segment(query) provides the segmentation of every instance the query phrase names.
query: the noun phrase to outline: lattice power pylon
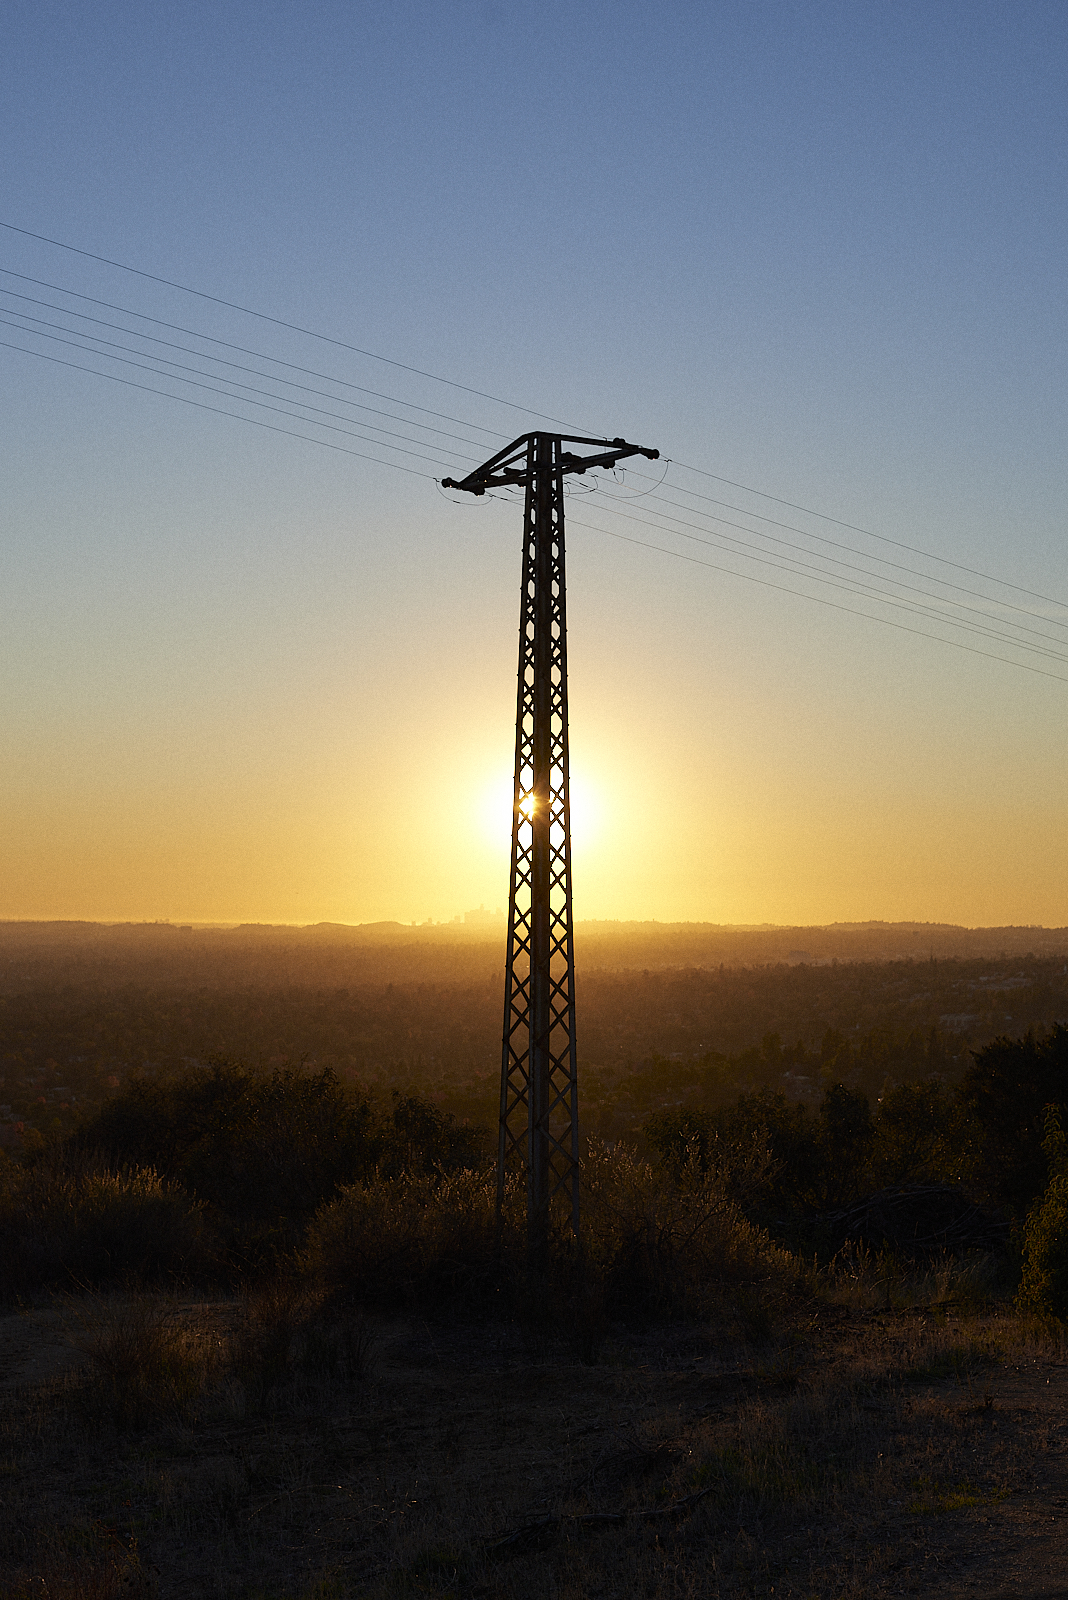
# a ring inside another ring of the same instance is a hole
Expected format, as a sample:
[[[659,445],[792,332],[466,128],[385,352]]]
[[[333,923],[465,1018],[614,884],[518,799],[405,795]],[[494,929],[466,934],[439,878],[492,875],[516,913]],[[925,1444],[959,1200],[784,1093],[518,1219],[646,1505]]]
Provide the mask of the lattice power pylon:
[[[525,501],[511,859],[498,1153],[498,1210],[509,1170],[526,1171],[529,1255],[534,1272],[543,1272],[547,1264],[551,1204],[558,1195],[567,1203],[576,1235],[579,1221],[579,1148],[570,827],[563,478],[639,454],[655,460],[659,453],[623,441],[534,433],[521,437],[462,480],[444,479],[441,485],[481,495],[495,487],[524,487]],[[565,444],[598,448],[594,455],[580,456],[564,449]]]

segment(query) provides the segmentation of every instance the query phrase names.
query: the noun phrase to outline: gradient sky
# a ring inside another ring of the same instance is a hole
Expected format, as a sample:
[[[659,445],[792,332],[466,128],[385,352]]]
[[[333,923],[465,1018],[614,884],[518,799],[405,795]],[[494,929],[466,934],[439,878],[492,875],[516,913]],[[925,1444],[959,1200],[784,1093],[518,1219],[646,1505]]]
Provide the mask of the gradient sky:
[[[7,0],[0,63],[1,219],[589,429],[658,447],[673,462],[662,492],[696,490],[799,523],[799,518],[678,466],[702,468],[1033,591],[1031,598],[959,575],[957,580],[1037,611],[1030,623],[1068,642],[1065,449],[1068,389],[1068,9],[1062,3],[444,4],[44,4]],[[517,504],[450,504],[431,479],[464,467],[470,447],[445,441],[419,478],[0,347],[3,581],[0,591],[0,917],[290,921],[448,918],[474,904],[505,904],[520,545]],[[577,916],[789,923],[875,918],[1061,924],[1068,921],[1066,718],[1068,663],[983,644],[1052,678],[609,537],[606,527],[728,567],[722,554],[611,516],[579,495],[568,501],[569,633]],[[459,418],[492,448],[537,423],[534,416],[302,336],[0,228],[0,286],[41,297],[34,278],[208,333]],[[928,576],[951,570],[895,552]],[[55,351],[6,327],[0,339]],[[825,523],[829,535],[896,553]],[[628,474],[615,493],[652,488]]]

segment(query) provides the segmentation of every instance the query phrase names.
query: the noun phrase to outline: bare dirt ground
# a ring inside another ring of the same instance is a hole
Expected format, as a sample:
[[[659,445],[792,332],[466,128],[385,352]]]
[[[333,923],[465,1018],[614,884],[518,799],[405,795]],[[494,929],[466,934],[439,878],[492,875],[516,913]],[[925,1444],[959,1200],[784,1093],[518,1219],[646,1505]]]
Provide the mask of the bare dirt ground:
[[[0,1595],[48,1600],[238,1597],[248,1600],[373,1600],[416,1595],[507,1600],[776,1595],[807,1600],[908,1595],[995,1600],[1068,1597],[1068,1368],[1061,1345],[1006,1316],[801,1306],[769,1337],[747,1343],[728,1316],[720,1329],[612,1330],[596,1367],[579,1365],[564,1342],[514,1328],[382,1321],[361,1330],[358,1358],[343,1377],[295,1368],[257,1393],[224,1356],[243,1312],[237,1304],[168,1303],[161,1312],[198,1350],[222,1352],[196,1392],[132,1424],[84,1347],[130,1310],[122,1298],[60,1303],[0,1317]]]

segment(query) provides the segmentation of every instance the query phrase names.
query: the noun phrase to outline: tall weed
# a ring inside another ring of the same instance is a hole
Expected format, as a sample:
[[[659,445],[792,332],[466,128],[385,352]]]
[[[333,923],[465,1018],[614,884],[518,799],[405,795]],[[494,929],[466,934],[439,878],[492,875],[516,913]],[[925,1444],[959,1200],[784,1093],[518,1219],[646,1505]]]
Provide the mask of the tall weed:
[[[79,1392],[80,1400],[92,1420],[105,1420],[122,1429],[139,1429],[169,1417],[190,1422],[208,1385],[223,1369],[227,1353],[222,1340],[205,1325],[182,1317],[176,1306],[156,1298],[129,1296],[117,1301],[91,1299],[75,1308],[74,1345],[88,1357]]]

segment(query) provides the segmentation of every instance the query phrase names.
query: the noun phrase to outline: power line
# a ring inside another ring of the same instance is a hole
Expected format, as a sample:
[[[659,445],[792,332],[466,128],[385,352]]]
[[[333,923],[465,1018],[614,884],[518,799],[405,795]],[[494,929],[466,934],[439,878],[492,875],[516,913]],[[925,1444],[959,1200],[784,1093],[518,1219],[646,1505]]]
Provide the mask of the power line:
[[[903,572],[939,585],[939,589],[927,588],[829,556],[726,518],[717,517],[656,494],[657,479],[649,490],[636,495],[614,494],[599,484],[585,491],[595,495],[592,503],[607,515],[624,517],[672,536],[685,538],[800,577],[859,595],[930,620],[1056,660],[1064,660],[1063,640],[998,613],[1008,610],[1059,627],[1058,621],[1010,602],[922,572],[806,531],[754,513],[746,514],[858,556],[862,560]],[[688,511],[705,520],[695,524],[650,508],[657,521],[631,515],[616,507],[637,498],[645,498]],[[769,552],[705,524],[718,524],[781,547],[786,553],[780,561],[772,558],[779,552]],[[941,593],[942,589],[965,593],[986,601],[991,610],[983,610]],[[714,535],[704,539],[679,529],[699,527]],[[860,574],[860,580],[812,563],[829,561],[832,569],[843,568],[845,574]],[[1054,648],[1046,649],[1018,636],[1023,633]],[[935,605],[919,604],[909,596],[920,595]],[[637,476],[645,480],[649,475],[638,471]]]
[[[850,593],[962,630],[974,633],[1040,656],[1068,663],[1068,655],[1056,650],[1048,650],[999,631],[991,626],[985,627],[873,589],[853,581],[845,580],[793,558],[790,565],[767,554],[751,554],[743,550],[728,549],[727,553]],[[612,514],[664,533],[674,534],[674,530],[645,518],[616,511]],[[724,549],[724,544],[688,534],[676,535],[713,548]],[[742,541],[730,540],[731,545]]]
[[[1062,622],[1057,619],[1018,605],[1011,601],[998,599],[995,597],[932,574],[928,574],[880,556],[861,550],[856,547],[814,532],[764,515],[749,508],[738,506],[731,502],[726,502],[679,486],[679,491],[692,499],[699,499],[743,515],[789,532],[794,532],[807,539],[812,540],[858,555],[861,559],[892,568],[957,591],[1019,613],[1058,627],[1068,627],[1068,622]],[[723,521],[730,526],[742,526],[731,522],[712,513],[706,513],[689,506],[680,506],[678,502],[669,500],[655,492],[659,486],[654,482],[650,490],[641,491],[641,497],[657,499],[713,521]],[[1048,596],[1036,596],[1047,604],[1061,606],[1068,611],[1068,606]],[[994,584],[1003,584],[1002,580],[981,573],[977,575]],[[915,552],[931,560],[941,560],[942,558],[927,555],[923,550]],[[633,469],[633,475],[645,479],[649,476],[646,473]],[[880,538],[880,535],[871,535],[872,538]],[[913,549],[909,546],[901,546],[906,549]],[[758,533],[758,530],[751,530],[749,532]],[[1031,592],[1023,589],[1024,594]]]
[[[127,356],[110,355],[106,352],[95,350],[88,346],[53,334],[35,334],[33,330],[25,329],[0,315],[0,324],[17,328],[21,331],[40,338],[46,338],[85,352],[146,371],[175,382],[184,383],[239,402],[281,414],[303,422],[367,442],[435,464],[435,458],[377,439],[372,438],[351,428],[341,428],[331,423],[307,416],[303,411],[289,410],[225,390],[217,388],[211,384],[163,371],[158,367],[146,362],[133,360]],[[422,441],[409,439],[409,443],[426,443]],[[384,433],[391,430],[375,429],[376,432]]]
[[[33,351],[0,339],[0,348],[7,348],[75,370],[86,372],[142,391],[147,392],[277,433],[309,442],[334,451],[389,467],[432,482],[437,482],[433,475],[333,443],[287,429],[198,401],[188,396],[178,395],[109,373],[86,367],[43,352]]]
[[[741,573],[681,552],[675,551],[570,517],[568,521],[570,526],[579,526],[618,540],[663,554],[688,563],[701,566],[798,597],[936,642],[1068,684],[1068,678],[1031,665],[993,654],[956,641],[942,638],[889,619],[871,615],[820,596],[811,595],[751,574]]]
[[[884,617],[878,616],[808,592],[676,551],[571,517],[569,521],[573,524],[624,542],[735,577],[834,609],[970,653],[1059,681],[1068,683],[1068,679],[1035,666],[920,630]],[[65,367],[107,379],[111,381],[254,426],[380,465],[431,481],[437,481],[432,475],[407,466],[308,435],[200,401],[93,368],[0,340],[0,348],[8,348]],[[653,523],[646,523],[651,527],[658,527]],[[816,578],[811,581],[829,581]]]
[[[199,368],[194,368],[160,357],[154,357],[155,365],[148,361],[132,361],[126,356],[112,355],[106,350],[99,350],[85,343],[79,343],[77,338],[64,338],[57,334],[37,332],[37,329],[24,327],[21,323],[14,322],[0,312],[0,324],[15,328],[36,337],[49,339],[96,356],[101,356],[109,360],[122,362],[170,379],[171,381],[187,383],[197,387],[205,388],[214,393],[226,395],[230,398],[252,405],[263,405],[265,409],[276,410],[281,408],[268,406],[264,402],[248,398],[244,395],[232,394],[227,390],[216,389],[210,384],[201,383],[194,379],[181,376],[181,372],[197,372],[201,378],[212,377],[229,384],[231,389],[244,389],[253,394],[271,394],[272,398],[279,399],[294,407],[303,406],[301,411],[286,411],[285,415],[299,415],[305,422],[326,428],[332,428],[329,422],[320,422],[318,417],[306,416],[306,412],[317,412],[324,416],[330,416],[339,421],[350,421],[354,420],[310,405],[306,402],[290,401],[288,396],[275,395],[272,391],[259,390],[236,381],[210,373],[205,373]],[[409,435],[397,433],[393,430],[384,429],[372,424],[364,424],[374,432],[404,439],[409,443],[426,444],[425,440],[414,439]],[[105,340],[95,335],[80,335],[83,339],[91,337],[100,345],[110,345],[116,349],[124,349],[130,354],[145,354],[113,341]],[[349,432],[353,437],[366,438],[364,434],[352,433],[351,429],[333,429],[332,431]],[[161,362],[166,366],[178,369],[176,373],[162,370]],[[383,447],[400,450],[399,446],[384,444]],[[27,318],[21,313],[25,320],[40,322],[44,319]],[[76,333],[77,330],[65,329],[66,333]],[[57,325],[43,324],[47,327]],[[467,457],[469,461],[477,458]],[[370,442],[379,443],[378,439]],[[430,456],[422,459],[431,460]],[[469,444],[473,441],[462,441]]]
[[[993,616],[939,591],[906,582],[899,578],[858,566],[835,556],[825,556],[807,547],[658,494],[660,483],[653,483],[650,490],[641,492],[651,499],[701,519],[697,524],[649,507],[660,520],[656,522],[634,517],[604,502],[630,498],[606,493],[600,503],[606,515],[615,515],[716,549],[724,549],[747,562],[757,562],[809,582],[825,585],[934,621],[936,623],[997,640],[1018,649],[1057,660],[1064,659],[1056,648],[1044,649],[1012,634],[1000,631],[1002,628],[1011,628],[1057,647],[1060,641],[1037,629],[1029,628],[1004,616]],[[36,338],[55,339],[55,335],[24,327],[23,322],[36,323],[42,328],[53,328],[73,337],[55,340],[83,352],[113,362],[120,361],[170,382],[189,384],[240,404],[276,412],[306,425],[335,432],[431,463],[431,457],[389,442],[390,437],[425,446],[434,442],[399,433],[376,424],[330,412],[291,394],[279,394],[275,389],[260,389],[223,374],[205,370],[202,367],[189,367],[171,358],[106,339],[94,333],[68,327],[65,324],[55,324],[21,311],[12,312],[23,319],[22,322],[7,322],[8,325]],[[377,354],[307,328],[7,223],[0,222],[6,229],[102,263],[308,337],[314,338],[529,415],[540,415],[507,400]],[[9,297],[35,304],[84,322],[90,322],[164,348],[175,349],[214,366],[224,366],[263,379],[268,384],[282,385],[287,389],[297,389],[416,429],[419,433],[431,434],[474,445],[477,442],[407,417],[400,417],[381,408],[350,400],[292,380],[12,290],[0,290]],[[241,353],[307,376],[315,376],[338,387],[384,399],[402,408],[453,422],[464,428],[474,428],[477,432],[503,437],[496,432],[466,420],[461,420],[399,398],[353,384],[265,353],[10,270],[0,268],[7,275],[68,297],[116,311],[121,315],[181,333],[188,337]],[[910,576],[938,586],[943,590],[952,590],[981,600],[1000,611],[1011,611],[1059,627],[1068,625],[1008,601],[923,572],[838,541],[700,492],[679,486],[679,492],[690,499],[702,500],[780,529],[783,533],[796,533],[801,538],[851,553],[861,561],[907,573]],[[689,464],[674,462],[683,469],[968,574],[996,586],[1023,593],[1046,604],[1068,609],[1063,603],[929,552]],[[182,399],[185,403],[200,404],[200,408],[334,448],[330,443],[288,429],[281,429],[237,412],[188,400],[188,397],[134,383],[130,385],[168,398]],[[75,362],[59,361],[40,352],[13,345],[7,347],[101,377],[111,377],[114,381],[129,381],[116,378],[115,374],[100,372],[97,368],[79,367]],[[720,527],[733,528],[747,537],[780,547],[783,555],[779,558],[779,552],[763,550],[759,546],[720,531]],[[413,471],[398,464],[348,449],[344,452],[379,464],[396,465],[401,470]],[[356,423],[369,430],[369,434],[357,431],[352,427],[336,427],[321,418],[332,417],[336,422]],[[713,536],[705,539],[680,529],[700,527]],[[266,395],[283,403],[275,406],[249,396]],[[944,608],[966,613],[981,620],[977,624]],[[794,588],[785,590],[806,598],[817,598]],[[205,377],[227,385],[226,389],[202,381]],[[831,568],[841,568],[843,571],[829,571],[827,567],[813,563],[830,562]],[[112,349],[128,352],[125,358],[110,353]],[[911,598],[914,595],[934,603],[931,606]],[[197,373],[196,380],[181,375],[182,373]],[[131,356],[141,356],[146,360],[131,360]],[[749,574],[736,573],[754,580]],[[680,552],[664,551],[677,556]],[[243,390],[247,393],[235,393],[234,390]],[[663,548],[651,545],[652,550]],[[666,528],[665,523],[676,524]],[[836,604],[825,600],[820,603]],[[111,348],[99,349],[97,345]],[[959,644],[958,648],[970,648]]]
[[[740,546],[733,553],[748,561],[755,561],[805,580],[821,583],[848,593],[874,600],[878,603],[910,612],[915,615],[941,623],[959,630],[973,632],[1009,645],[1013,647],[1059,660],[1063,659],[1057,652],[1043,650],[1027,642],[1003,633],[991,626],[979,627],[957,617],[950,616],[942,611],[933,611],[930,607],[920,606],[887,594],[881,590],[873,590],[871,586],[858,584],[856,580],[842,582],[835,577],[829,576],[825,570],[799,558],[796,554],[787,557],[788,564],[778,560],[770,559],[767,554],[762,555],[754,553],[739,540],[734,539],[729,535],[720,535],[717,541],[698,538],[694,534],[685,532],[678,534],[675,530],[664,527],[663,522],[652,522],[647,518],[637,518],[602,502],[603,508],[607,514],[620,516],[627,520],[636,521],[645,526],[657,528],[714,548],[724,548],[723,540],[727,541],[728,546]],[[431,458],[413,451],[409,451],[380,439],[368,438],[366,434],[356,432],[352,429],[336,428],[321,421],[319,416],[309,418],[303,411],[266,405],[260,401],[247,399],[246,396],[232,394],[229,389],[218,389],[213,384],[193,383],[198,387],[220,396],[273,411],[288,417],[301,420],[313,426],[326,428],[358,439],[362,442],[370,442],[394,452],[414,455],[418,459],[430,462]],[[75,340],[59,339],[55,342],[64,343],[90,354],[104,354],[104,358],[113,361],[119,361],[176,382],[189,383],[193,380],[167,372],[145,362],[124,360],[124,358],[93,350],[91,346],[75,343]],[[942,596],[932,596],[926,591],[918,590],[914,592],[927,594],[927,598],[933,598],[943,605],[947,603]],[[680,518],[667,517],[667,521],[676,523],[684,527],[693,527],[695,524],[683,524]],[[113,344],[115,342],[102,340],[98,335],[91,335],[98,343]],[[795,548],[789,541],[774,541],[782,544],[791,551]],[[217,408],[211,408],[226,415],[234,416],[239,414]],[[34,333],[36,337],[55,339],[55,335]],[[729,526],[737,526],[741,532],[755,532],[742,526],[728,523]],[[24,347],[12,347],[29,354],[41,354],[28,350]],[[88,368],[80,369],[100,376],[98,369]],[[886,580],[875,574],[876,581],[887,582],[900,580]],[[974,608],[962,608],[959,602],[947,602],[956,605],[961,609],[967,609],[974,612]],[[245,385],[234,385],[232,380],[228,380],[233,387],[249,388]],[[180,366],[181,364],[166,361],[168,366]],[[391,431],[375,428],[375,432],[383,433]],[[609,495],[606,499],[617,499],[621,497]],[[28,320],[41,322],[44,320],[30,318]],[[323,408],[311,408],[321,413]],[[836,562],[836,564],[847,566],[850,564]],[[170,393],[167,391],[151,391],[159,393]],[[187,369],[200,373],[200,369]],[[1042,638],[1048,638],[1048,635],[1037,635]],[[299,402],[291,402],[295,408]],[[766,538],[773,537],[766,535],[757,535]],[[9,326],[20,326],[8,322]],[[411,442],[410,436],[398,436],[407,438]],[[179,398],[170,394],[170,398]],[[0,321],[7,320],[0,316]],[[337,413],[329,413],[336,417]],[[382,458],[366,458],[378,460]],[[25,317],[26,313],[19,313]]]
[[[831,516],[711,472],[678,461],[674,462],[683,469],[718,482],[722,482],[762,498],[874,539],[991,582],[996,583],[1045,602],[1068,608],[1065,603],[1012,583],[922,549]]]
[[[348,400],[308,385],[217,356],[150,334],[142,333],[106,319],[95,317],[44,301],[36,297],[26,296],[0,286],[0,294],[59,312],[63,315],[125,333],[134,338],[188,354],[198,359],[264,378],[268,382],[302,390],[343,404],[413,426],[428,432],[471,445],[477,445],[478,441],[400,416],[377,407],[368,406],[362,402]],[[111,344],[132,354],[150,354],[105,339],[98,335],[33,316],[17,308],[9,309],[9,315],[17,315],[27,321],[68,333],[73,333],[82,338],[91,338],[101,344]],[[271,356],[265,355],[259,359],[271,360]],[[491,430],[478,429],[484,433]],[[157,357],[154,359],[163,360],[167,358]],[[342,381],[328,379],[324,381]]]
[[[483,432],[494,438],[506,438],[507,435],[400,398],[355,384],[350,381],[287,361],[282,358],[154,317],[148,314],[17,272],[10,268],[0,267],[0,273],[109,310],[210,343],[315,377],[410,409]],[[79,316],[83,314],[64,308],[52,308],[62,310],[66,315]],[[132,330],[127,330],[136,337],[147,337]],[[15,292],[6,289],[1,291],[12,296]]]
[[[8,230],[140,277],[273,324],[419,376],[457,389],[516,411],[570,428],[570,424],[485,392],[370,351],[322,333],[159,276],[0,220],[0,226]]]
[[[1064,646],[1064,641],[1041,631],[1007,619],[991,617],[989,612],[985,612],[964,602],[950,599],[931,590],[904,582],[900,579],[888,577],[880,573],[872,573],[851,563],[832,557],[820,557],[819,552],[812,552],[787,540],[781,540],[772,535],[762,533],[724,518],[710,518],[711,522],[720,522],[726,527],[731,527],[778,545],[789,551],[800,551],[801,555],[812,555],[816,558],[831,561],[834,566],[843,568],[850,572],[859,572],[871,582],[896,585],[899,590],[905,590],[922,595],[929,599],[938,601],[942,605],[951,606],[986,620],[987,624],[998,621],[1056,646]],[[694,528],[702,525],[693,523],[687,523],[680,519],[661,512],[655,514],[668,523],[674,523],[683,528]],[[1052,625],[1060,625],[1053,620],[1039,617],[1034,613],[1015,606],[1008,607],[1039,620],[1050,620]],[[730,535],[720,534],[717,538],[745,547],[744,541],[733,539]],[[990,597],[978,596],[987,599],[991,605],[1006,607],[1009,603],[996,601]],[[602,491],[608,499],[618,500],[622,498],[606,491]],[[696,535],[687,533],[678,533],[678,537],[696,539]],[[790,559],[798,561],[801,566],[808,566],[807,562],[800,561],[800,556],[791,556]],[[652,493],[649,498],[653,500],[659,500],[663,498]],[[619,511],[611,513],[627,517],[628,513]],[[863,552],[852,552],[859,555],[864,559]],[[675,531],[665,527],[664,531]],[[672,506],[678,503],[668,501]],[[662,524],[648,524],[653,527]],[[754,556],[746,559],[760,559]],[[974,591],[966,590],[962,592],[972,593]],[[817,568],[811,568],[815,571],[822,570]],[[708,542],[700,539],[696,542]],[[849,549],[850,547],[836,546]],[[646,520],[640,518],[632,520]]]
[[[0,226],[10,231],[101,263],[152,282],[156,282],[194,296],[301,334],[385,363],[428,379],[524,413],[567,426],[558,419],[549,417],[502,398],[474,388],[375,353],[325,334],[239,304],[132,266],[103,256],[0,220]],[[1062,608],[1068,609],[1064,603],[970,567],[950,560],[906,543],[872,531],[782,498],[711,472],[676,460],[675,464],[685,470],[718,482],[724,483],[773,502],[860,534],[865,537],[891,545],[983,580]],[[59,292],[74,295],[75,291],[66,291],[61,286],[47,285]],[[806,537],[820,537],[799,529],[790,529]],[[210,338],[211,336],[197,334],[191,330],[181,329],[195,337]],[[111,309],[123,309],[106,302],[99,301],[94,303],[106,305]],[[703,498],[713,498],[699,496],[696,492],[683,489],[683,493]],[[257,354],[240,346],[233,346],[244,353]],[[453,418],[460,426],[472,426],[472,424]],[[404,405],[410,404],[393,397],[384,397]],[[141,317],[142,313],[128,312],[126,314]],[[260,359],[275,360],[275,358],[261,355]],[[864,558],[864,552],[852,551]],[[92,297],[80,296],[76,296],[90,301]],[[40,284],[42,280],[28,279]],[[159,323],[174,328],[176,325]],[[1057,624],[1054,619],[1043,619]],[[881,559],[877,557],[865,557],[869,559]],[[13,273],[17,278],[24,275]],[[158,321],[158,319],[147,318],[146,320]],[[1005,605],[1009,602],[994,602]],[[759,513],[750,513],[759,517]],[[488,432],[492,430],[477,429]]]
[[[15,291],[3,289],[0,292],[14,299],[56,311],[65,316],[72,316],[78,320],[91,323],[95,326],[102,326],[114,331],[124,332],[138,339],[169,349],[175,349],[203,360],[262,378],[269,383],[280,383],[289,388],[294,388],[326,398],[333,399],[338,404],[338,397],[330,395],[328,391],[323,391],[287,378],[277,378],[272,374],[261,369],[230,361],[223,357],[207,355],[188,346],[179,344],[174,341],[162,339],[155,335],[138,333],[110,320],[92,316],[84,312],[72,311],[36,297],[19,294]],[[165,366],[175,368],[179,372],[194,372],[199,377],[217,377],[214,373],[206,373],[199,367],[191,368],[167,358],[144,352],[133,347],[109,340],[95,333],[87,333],[31,315],[20,310],[14,313],[25,321],[35,324],[39,327],[54,329],[65,334],[74,334],[77,339],[91,339],[97,344],[123,351],[130,355],[149,355],[151,360],[157,363],[162,361]],[[609,490],[601,491],[606,499],[629,502],[633,499],[647,497],[679,510],[688,510],[707,521],[722,523],[725,527],[734,527],[740,531],[781,546],[788,551],[795,552],[799,547],[789,540],[784,540],[721,517],[714,517],[707,513],[683,506],[678,502],[655,492],[656,483],[648,491],[642,491],[636,496],[625,496],[614,494]],[[744,513],[748,515],[755,515],[757,520],[768,522],[772,526],[797,533],[804,537],[812,537],[837,549],[843,549],[857,555],[863,560],[874,561],[918,577],[927,576],[880,557],[871,557],[865,552],[858,551],[852,546],[844,545],[839,541],[831,540],[819,535],[809,535],[806,531],[770,518],[763,517],[759,514]],[[459,435],[451,434],[446,430],[434,428],[426,424],[413,424],[408,420],[383,411],[379,408],[366,406],[361,402],[351,402],[341,401],[340,403],[354,405],[359,409],[397,421],[409,421],[409,425],[415,425],[422,431],[436,433],[444,437],[470,444],[476,443]],[[880,574],[865,574],[865,576],[874,577],[877,582],[893,582],[900,587],[936,600],[943,604],[953,604],[978,616],[985,616],[977,608],[964,605],[960,602],[945,601],[944,597],[910,584],[902,584],[900,579],[886,579]],[[337,421],[347,420],[335,412],[328,412],[321,408],[310,406],[304,401],[293,400],[291,396],[279,396],[289,405],[302,407],[304,411],[317,412],[318,416],[302,418],[314,425],[318,423],[319,416],[327,416]],[[229,378],[223,379],[231,388],[246,389],[254,395],[260,395],[266,393],[275,398],[274,391],[265,391]],[[372,432],[391,435],[405,440],[410,443],[418,442],[409,435],[395,433],[391,430],[371,424]],[[979,595],[974,591],[944,580],[934,579],[945,587],[975,595],[980,598],[989,599],[987,596]],[[694,528],[700,524],[685,523],[679,518],[672,517],[664,513],[659,513],[661,517],[682,527]],[[847,570],[864,572],[864,569],[857,568],[851,563],[832,557],[834,565],[843,567]],[[85,349],[92,354],[104,354],[107,359],[117,359],[106,351],[101,352],[88,345],[75,345],[75,348]],[[1056,643],[1050,636],[1033,629],[1024,629],[1037,637]],[[176,381],[189,381],[181,378],[175,379],[172,372],[160,372],[160,375]],[[36,328],[22,330],[32,332],[38,337],[52,338],[52,334],[39,334]],[[719,539],[726,538],[729,544],[742,544],[742,542],[720,534]],[[744,559],[759,559],[748,553],[743,543],[742,550]],[[728,504],[706,496],[697,497],[721,505]],[[812,568],[806,561],[799,564],[809,571],[819,572],[819,569]],[[1036,615],[1022,607],[1010,607],[1030,616]],[[989,629],[983,629],[994,637],[1003,638],[1003,635]],[[146,370],[159,371],[158,367],[146,367]],[[950,625],[958,625],[954,619],[949,618]],[[20,323],[9,323],[10,326],[21,327]],[[931,614],[921,606],[920,611],[925,614]],[[855,592],[872,593],[867,589],[859,590]],[[260,359],[271,360],[271,356],[261,356]],[[226,393],[227,391],[211,390],[217,393]],[[731,505],[729,509],[743,510]],[[190,336],[196,338],[196,332],[191,332]],[[681,537],[693,537],[684,533]],[[364,434],[354,436],[364,438]],[[387,444],[385,448],[395,448]],[[721,548],[722,544],[717,544],[716,548]],[[821,573],[817,582],[823,578]],[[231,398],[242,398],[236,395]],[[58,342],[74,342],[68,340]],[[880,598],[877,592],[875,597]]]

